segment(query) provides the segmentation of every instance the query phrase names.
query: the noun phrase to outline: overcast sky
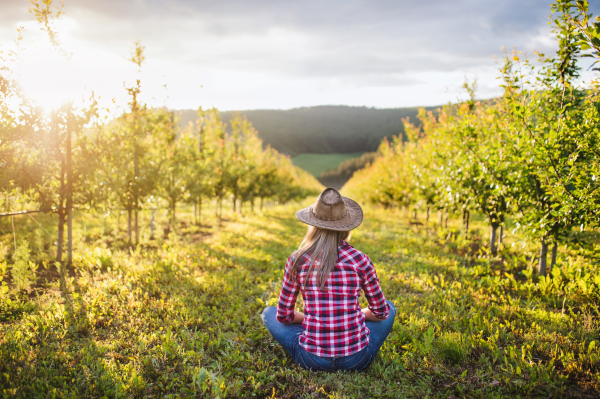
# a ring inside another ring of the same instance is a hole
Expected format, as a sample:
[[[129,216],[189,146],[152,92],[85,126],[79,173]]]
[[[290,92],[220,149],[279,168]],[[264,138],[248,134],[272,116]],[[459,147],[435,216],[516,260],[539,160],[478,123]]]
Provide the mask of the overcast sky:
[[[327,104],[360,105],[382,108],[441,104],[463,96],[460,87],[466,77],[479,79],[479,97],[486,98],[499,94],[496,58],[503,55],[502,46],[528,51],[554,52],[554,42],[548,20],[550,0],[490,0],[366,1],[356,0],[330,1],[236,0],[232,1],[162,0],[65,0],[65,16],[57,25],[64,47],[74,55],[69,62],[52,52],[27,11],[29,0],[0,0],[0,42],[4,51],[12,48],[18,25],[26,27],[21,72],[24,88],[44,106],[81,95],[84,86],[121,105],[127,100],[123,82],[130,84],[135,75],[135,67],[125,60],[138,38],[146,48],[147,61],[141,76],[144,96],[149,103],[178,109],[215,106],[223,110],[271,108],[278,109]]]

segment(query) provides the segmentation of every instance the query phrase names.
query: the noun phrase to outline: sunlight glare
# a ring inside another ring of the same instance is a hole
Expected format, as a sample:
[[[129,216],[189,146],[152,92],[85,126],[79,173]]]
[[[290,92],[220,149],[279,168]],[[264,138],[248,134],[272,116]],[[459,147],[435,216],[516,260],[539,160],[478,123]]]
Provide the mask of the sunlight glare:
[[[31,98],[39,105],[48,110],[59,106],[66,101],[72,100],[76,103],[81,101],[81,97],[84,92],[86,77],[84,71],[72,60],[68,60],[53,52],[35,49],[27,55],[27,61],[23,63],[21,70],[21,83],[26,94]]]
[[[35,21],[22,21],[17,24],[23,26],[26,32],[25,36],[32,39],[21,43],[22,48],[21,61],[19,72],[21,85],[27,96],[46,110],[55,108],[67,101],[72,101],[77,104],[82,102],[82,95],[88,96],[89,90],[85,90],[87,77],[79,62],[75,59],[69,60],[62,56],[49,45],[45,32],[39,30],[39,24]],[[63,18],[53,22],[53,27],[56,31],[63,47],[67,53],[73,52],[72,46],[73,42],[70,33],[80,27],[78,22],[70,18]]]

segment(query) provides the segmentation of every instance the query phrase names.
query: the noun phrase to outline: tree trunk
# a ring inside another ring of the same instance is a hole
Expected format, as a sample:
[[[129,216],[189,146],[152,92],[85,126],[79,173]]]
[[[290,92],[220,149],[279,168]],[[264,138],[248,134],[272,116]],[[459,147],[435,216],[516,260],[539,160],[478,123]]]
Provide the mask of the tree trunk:
[[[73,220],[73,212],[72,208],[68,208],[67,223],[67,251],[68,263],[70,264],[72,263],[73,245],[73,228],[72,224]]]
[[[429,205],[426,209],[426,223],[428,223],[430,215],[430,210]]]
[[[551,257],[551,264],[550,269],[551,269],[555,266],[557,258],[557,254],[558,244],[559,243],[555,242],[552,248]]]
[[[59,269],[59,283],[60,291],[65,294],[67,293],[67,287],[66,280],[67,274],[66,265],[63,263],[59,263],[58,267]]]
[[[264,197],[261,197],[260,202],[260,210],[262,213],[263,207],[263,205]]]
[[[129,209],[127,210],[128,214],[128,227],[127,225],[128,233],[128,240],[130,244],[132,240],[132,209]]]
[[[171,217],[173,229],[174,231],[176,227],[176,204],[175,199],[172,203],[171,208]]]
[[[57,257],[59,276],[59,280],[60,288],[61,292],[66,293],[66,275],[65,266],[62,261],[62,257],[64,237],[64,230],[66,214],[65,212],[65,208],[62,207],[62,199],[61,202],[61,207],[58,214],[59,220],[58,224],[57,253]]]
[[[56,258],[57,262],[61,263],[62,261],[63,244],[64,240],[64,235],[65,215],[64,210],[61,206],[58,211],[58,226],[57,243]]]
[[[64,205],[65,193],[66,190],[65,185],[65,165],[64,158],[62,158],[61,161],[60,189],[59,193],[58,216],[58,223],[57,246],[57,250],[56,254],[57,262],[62,263],[62,256],[64,239],[65,211]]]
[[[439,214],[440,212],[440,218],[439,223],[440,229],[443,225],[443,216],[444,212],[443,209],[440,209]]]
[[[176,203],[176,199],[177,198],[173,197],[169,204],[170,210],[170,218],[173,230],[174,231],[176,230],[175,209]],[[172,194],[175,190],[175,177],[173,172],[171,175],[171,186]],[[174,113],[172,111],[171,119],[173,124]]]
[[[414,212],[414,217],[412,218],[417,219],[417,210],[415,207]]]
[[[150,225],[151,233],[151,239],[154,239],[155,223],[155,213],[156,209],[153,209],[152,213],[152,217]]]
[[[135,209],[134,214],[134,223],[135,241],[136,246],[139,242],[139,234],[138,215],[138,209]]]
[[[201,224],[202,210],[202,197],[200,194],[198,197],[198,223]]]
[[[138,244],[139,242],[138,231],[139,233],[138,226],[138,217],[139,197],[138,186],[137,186],[139,174],[138,148],[136,142],[134,153],[134,169],[135,181],[136,185],[134,187],[135,191],[134,198],[135,220],[134,224],[135,238],[135,243]],[[131,235],[128,240],[131,242]],[[137,120],[137,110],[135,117]],[[137,137],[137,131],[136,134]]]
[[[448,212],[446,212],[445,219],[445,228],[449,227],[448,226]]]
[[[490,249],[492,257],[497,255],[497,245],[496,247],[497,231],[498,225],[493,223],[491,224],[490,237]]]
[[[503,225],[504,224],[500,225],[499,238],[499,245],[500,247],[503,243],[503,234],[504,228],[503,230]]]
[[[66,187],[67,191],[66,202],[67,221],[68,225],[67,240],[67,256],[69,265],[72,261],[72,249],[73,245],[72,228],[72,218],[73,196],[73,177],[72,154],[72,128],[70,114],[69,112],[69,119],[67,123],[66,157]]]
[[[545,276],[546,274],[547,259],[548,245],[544,238],[542,238],[541,243],[540,254],[539,258],[538,271],[541,276]]]
[[[254,196],[252,196],[250,201],[251,213],[254,213]]]
[[[468,234],[469,230],[469,217],[470,215],[468,210],[465,210],[463,216],[463,226],[465,234],[466,235]]]
[[[195,202],[194,205],[193,210],[194,208],[193,215],[194,224],[198,225],[197,210],[197,202]]]

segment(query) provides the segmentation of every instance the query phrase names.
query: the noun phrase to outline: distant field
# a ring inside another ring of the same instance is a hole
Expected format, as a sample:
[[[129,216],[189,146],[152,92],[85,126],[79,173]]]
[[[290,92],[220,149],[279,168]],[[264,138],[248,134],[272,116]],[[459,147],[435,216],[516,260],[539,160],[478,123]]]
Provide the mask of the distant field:
[[[353,158],[359,157],[365,152],[357,152],[355,153],[348,153],[340,154],[336,153],[330,154],[325,154],[305,153],[291,158],[293,164],[307,171],[317,178],[326,170],[337,168],[341,162]]]

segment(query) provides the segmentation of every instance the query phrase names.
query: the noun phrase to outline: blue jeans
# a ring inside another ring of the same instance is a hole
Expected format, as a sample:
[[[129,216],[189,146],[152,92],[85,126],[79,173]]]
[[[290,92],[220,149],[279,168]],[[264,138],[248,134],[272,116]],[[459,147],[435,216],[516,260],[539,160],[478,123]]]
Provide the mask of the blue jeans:
[[[375,358],[380,348],[390,333],[392,328],[396,313],[395,306],[389,301],[387,301],[390,306],[390,314],[387,319],[377,322],[366,321],[366,326],[370,332],[370,340],[368,346],[362,350],[352,355],[343,357],[320,357],[305,350],[299,343],[299,337],[303,331],[302,325],[298,324],[287,324],[279,323],[276,319],[276,308],[272,306],[266,308],[262,314],[262,320],[272,337],[288,351],[294,360],[300,367],[314,371],[360,370],[362,370],[369,366]]]

